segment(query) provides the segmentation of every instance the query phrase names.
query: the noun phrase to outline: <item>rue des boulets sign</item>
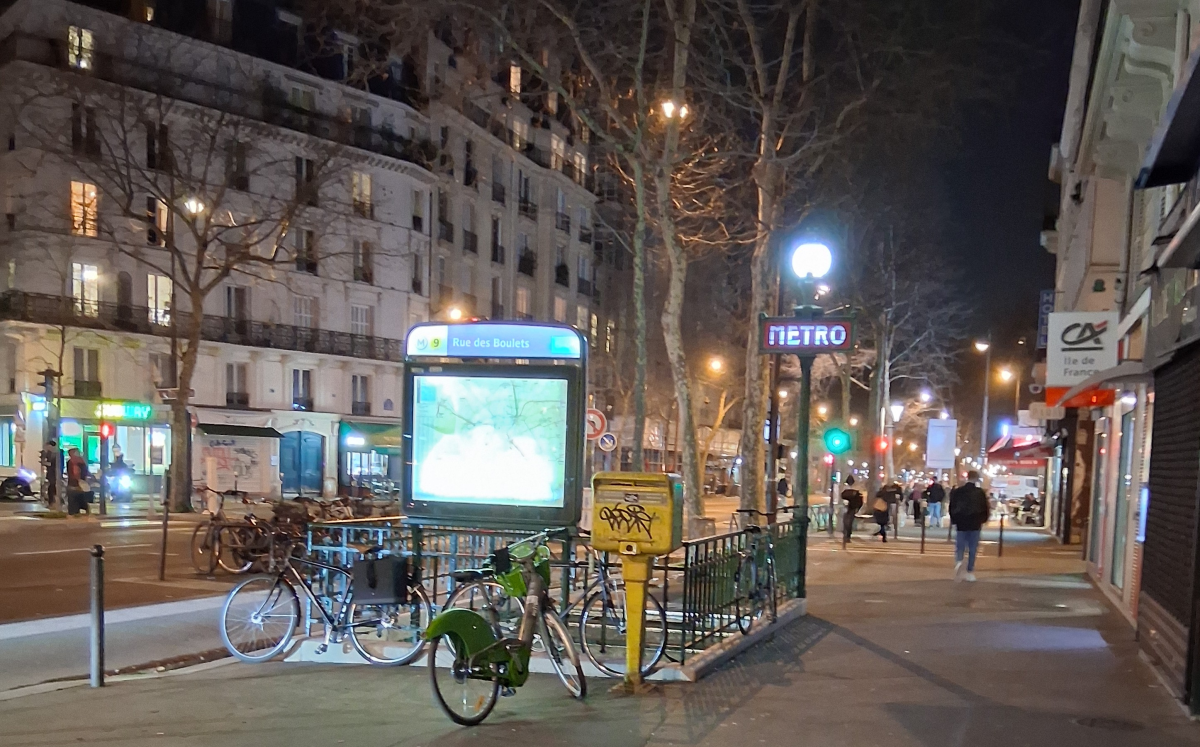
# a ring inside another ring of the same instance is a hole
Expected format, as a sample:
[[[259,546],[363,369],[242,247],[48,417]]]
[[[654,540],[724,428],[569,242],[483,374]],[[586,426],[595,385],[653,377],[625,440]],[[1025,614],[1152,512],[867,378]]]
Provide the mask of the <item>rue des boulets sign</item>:
[[[851,319],[831,317],[816,319],[805,319],[794,317],[762,317],[760,321],[760,352],[770,354],[792,354],[806,356],[824,353],[847,352],[854,348],[854,325]]]

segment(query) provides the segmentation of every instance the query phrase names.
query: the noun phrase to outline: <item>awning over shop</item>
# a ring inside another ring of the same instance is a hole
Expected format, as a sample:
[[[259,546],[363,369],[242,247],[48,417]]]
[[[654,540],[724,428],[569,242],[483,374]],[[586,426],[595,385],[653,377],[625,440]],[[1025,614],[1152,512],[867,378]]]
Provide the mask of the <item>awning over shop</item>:
[[[403,427],[399,422],[391,423],[380,423],[356,421],[341,421],[339,429],[339,450],[351,452],[368,452],[372,451],[400,455],[403,432]]]
[[[283,436],[275,429],[266,427],[206,423],[200,423],[197,428],[206,435],[219,436],[244,437],[254,437],[279,439]]]
[[[1043,443],[1038,439],[1016,438],[1003,445],[998,444],[988,451],[988,463],[1014,466],[1033,466],[1053,456],[1053,447]]]
[[[1107,389],[1117,385],[1148,383],[1153,380],[1153,372],[1147,371],[1142,360],[1126,360],[1114,367],[1100,371],[1079,384],[1067,390],[1058,397],[1056,404],[1067,407],[1105,406],[1112,403],[1111,395],[1107,396],[1104,401],[1094,395],[1103,387]]]

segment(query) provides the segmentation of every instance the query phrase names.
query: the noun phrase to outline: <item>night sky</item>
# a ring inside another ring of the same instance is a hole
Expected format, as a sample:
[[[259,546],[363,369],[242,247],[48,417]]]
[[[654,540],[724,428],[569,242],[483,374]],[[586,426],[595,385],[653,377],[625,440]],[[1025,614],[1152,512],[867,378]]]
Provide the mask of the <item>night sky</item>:
[[[948,234],[965,277],[963,291],[979,303],[972,334],[993,336],[994,367],[1006,362],[1032,364],[1033,352],[1016,344],[1019,337],[1029,335],[1031,346],[1036,332],[1038,292],[1053,287],[1055,260],[1039,243],[1044,214],[1056,211],[1058,189],[1047,178],[1051,149],[1060,137],[1079,0],[1005,0],[997,12],[996,24],[1027,50],[1012,53],[1011,84],[1003,86],[998,101],[969,103],[964,113],[959,142],[940,168],[949,221]],[[982,390],[982,359],[972,350],[965,354],[953,400],[962,417],[979,422]],[[1013,418],[1012,384],[997,392],[993,379],[992,437],[999,436],[1000,420]]]

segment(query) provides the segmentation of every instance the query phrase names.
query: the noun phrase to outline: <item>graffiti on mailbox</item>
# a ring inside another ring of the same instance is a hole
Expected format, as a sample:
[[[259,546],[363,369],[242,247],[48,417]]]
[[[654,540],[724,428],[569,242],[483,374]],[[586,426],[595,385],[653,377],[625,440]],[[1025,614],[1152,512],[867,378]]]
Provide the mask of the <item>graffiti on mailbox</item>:
[[[656,517],[647,512],[646,508],[633,501],[637,500],[636,494],[627,494],[625,498],[627,502],[623,505],[607,506],[601,507],[598,513],[599,520],[605,523],[610,531],[624,535],[644,535],[648,540],[653,540],[652,525]]]

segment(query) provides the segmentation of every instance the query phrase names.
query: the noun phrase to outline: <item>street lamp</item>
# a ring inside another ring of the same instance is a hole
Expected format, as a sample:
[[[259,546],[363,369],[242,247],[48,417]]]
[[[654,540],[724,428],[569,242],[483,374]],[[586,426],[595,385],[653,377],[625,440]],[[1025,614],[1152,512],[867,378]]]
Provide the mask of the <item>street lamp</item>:
[[[857,416],[851,416],[849,420],[849,425],[853,427],[857,427],[860,421]]]
[[[678,105],[675,101],[667,99],[660,103],[660,108],[664,118],[671,119],[677,116],[681,121],[687,118],[689,111],[686,104]]]
[[[185,210],[189,215],[196,216],[203,212],[205,208],[203,201],[196,197],[190,197],[183,202],[183,206]]]
[[[987,437],[988,431],[988,418],[990,387],[991,357],[990,337],[986,340],[978,340],[973,343],[977,352],[985,354],[985,370],[984,381],[985,385],[982,412],[980,448],[980,461],[986,460]]]
[[[463,313],[461,309],[457,307],[451,307],[448,312],[448,316],[450,320],[454,321],[458,321],[462,319]]]
[[[1000,369],[999,374],[1000,378],[1005,382],[1015,381],[1014,390],[1014,415],[1019,418],[1020,407],[1021,377],[1019,368],[1015,370],[1008,367]]]
[[[823,278],[832,267],[832,252],[826,244],[819,242],[805,242],[796,246],[791,255],[791,268],[798,278],[802,280]]]
[[[818,414],[823,417],[828,414],[828,407],[823,404],[818,406],[817,410]]]
[[[890,405],[890,413],[892,416],[892,420],[893,424],[898,423],[902,416],[905,408],[903,404],[899,402],[895,402]]]
[[[722,359],[714,356],[709,361],[709,367],[712,372],[719,373],[723,371],[724,364]]]
[[[919,395],[919,400],[923,403],[927,403],[931,401],[932,397],[932,393],[928,390],[922,390]]]

